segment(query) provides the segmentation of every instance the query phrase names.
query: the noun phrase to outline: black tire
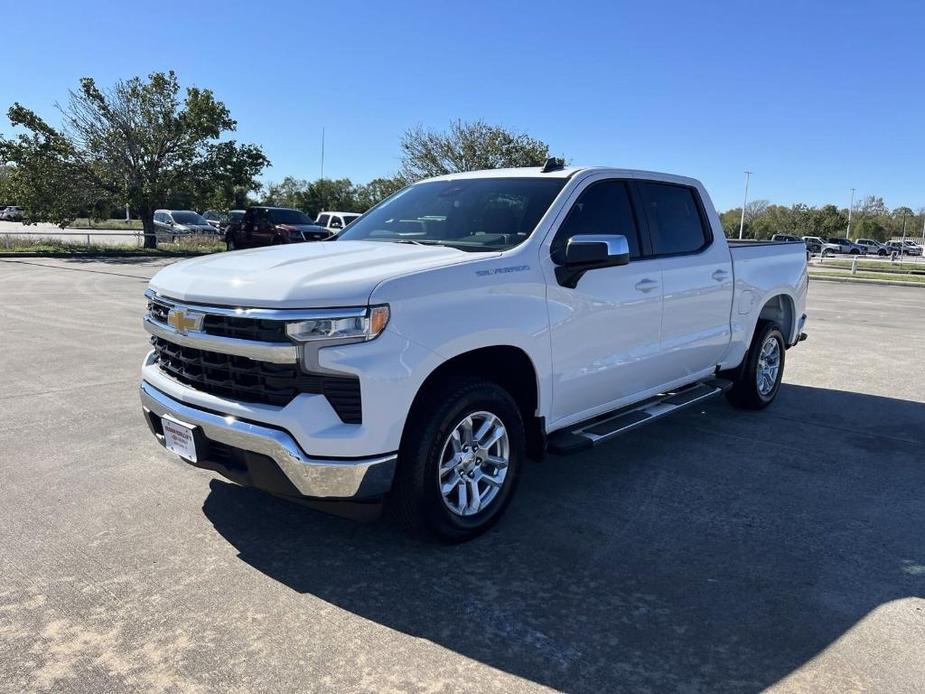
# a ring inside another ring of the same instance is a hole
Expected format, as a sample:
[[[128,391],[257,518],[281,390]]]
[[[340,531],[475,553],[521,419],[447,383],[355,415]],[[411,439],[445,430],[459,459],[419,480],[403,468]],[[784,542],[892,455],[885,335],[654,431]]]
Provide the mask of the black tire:
[[[779,391],[785,365],[786,345],[782,332],[777,324],[771,321],[759,320],[752,342],[743,364],[733,375],[733,386],[726,394],[727,400],[734,406],[742,409],[757,410],[763,409],[773,402]],[[776,340],[779,357],[779,365],[776,377],[770,390],[764,393],[758,387],[758,371],[762,348],[771,339]]]
[[[484,533],[498,521],[509,503],[515,490],[526,448],[525,430],[520,410],[510,394],[495,383],[481,378],[454,378],[430,390],[412,412],[402,440],[394,489],[389,502],[404,529],[414,535],[452,543],[467,541]],[[459,515],[448,508],[440,489],[439,470],[445,446],[454,429],[466,416],[481,411],[489,412],[499,418],[507,431],[509,450],[507,472],[499,490],[485,508],[470,516]]]

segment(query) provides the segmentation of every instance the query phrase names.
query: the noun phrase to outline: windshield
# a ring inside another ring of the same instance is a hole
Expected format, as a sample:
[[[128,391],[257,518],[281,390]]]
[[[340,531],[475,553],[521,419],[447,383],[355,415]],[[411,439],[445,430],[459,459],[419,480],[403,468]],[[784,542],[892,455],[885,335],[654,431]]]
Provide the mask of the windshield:
[[[189,211],[177,211],[171,213],[173,219],[176,223],[183,224],[199,224],[206,225],[207,221],[202,216],[197,213]]]
[[[496,251],[511,248],[523,242],[531,233],[565,183],[564,178],[482,178],[450,181],[434,181],[408,186],[364,214],[339,235],[338,240],[363,240],[400,242],[450,246],[470,251]]]
[[[301,211],[290,209],[268,209],[269,222],[276,224],[311,225],[315,223]]]

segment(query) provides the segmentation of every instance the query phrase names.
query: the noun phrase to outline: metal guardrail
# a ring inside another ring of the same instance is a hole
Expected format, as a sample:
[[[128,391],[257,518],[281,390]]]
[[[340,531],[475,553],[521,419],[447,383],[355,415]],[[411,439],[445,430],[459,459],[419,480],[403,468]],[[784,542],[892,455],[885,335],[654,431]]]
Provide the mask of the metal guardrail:
[[[837,263],[852,274],[856,274],[858,270],[865,271],[864,265],[877,263],[881,265],[887,264],[898,269],[905,267],[912,271],[920,271],[925,265],[925,259],[921,256],[914,256],[894,254],[887,256],[848,254],[843,253],[823,256],[814,253],[809,262],[809,266],[826,267]],[[844,268],[845,263],[850,263],[850,267]]]
[[[87,246],[91,245],[91,236],[97,236],[105,237],[108,236],[133,237],[140,246],[143,242],[144,232],[131,230],[121,231],[115,230],[87,231],[69,231],[65,230],[57,231],[51,231],[44,230],[40,231],[0,231],[0,236],[34,239],[38,240],[43,239],[53,239],[60,236],[74,236],[85,237]]]
[[[59,237],[66,236],[84,237],[86,246],[91,245],[91,237],[132,237],[140,248],[143,244],[145,232],[136,230],[100,230],[96,231],[88,230],[62,230],[58,231],[42,230],[35,231],[0,231],[0,237],[11,237],[36,240],[48,239],[53,240]],[[202,239],[214,239],[223,240],[223,235],[217,234],[176,234],[177,238]],[[168,234],[154,234],[159,242],[163,242]]]

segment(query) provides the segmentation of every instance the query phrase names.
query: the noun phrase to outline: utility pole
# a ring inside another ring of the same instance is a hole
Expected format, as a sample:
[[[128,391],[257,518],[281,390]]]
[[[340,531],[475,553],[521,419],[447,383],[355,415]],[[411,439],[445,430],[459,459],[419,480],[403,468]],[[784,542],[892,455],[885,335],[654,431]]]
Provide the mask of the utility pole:
[[[850,239],[850,230],[852,215],[853,205],[855,192],[855,188],[851,187],[850,190],[850,202],[848,212],[848,222],[846,232],[846,237]]]
[[[923,219],[922,240],[922,246],[924,250],[925,248],[925,210],[923,210]]]
[[[743,202],[740,221],[739,239],[743,239],[745,213],[749,184],[749,179],[752,172],[750,171],[745,171],[745,184]]]
[[[321,152],[321,167],[320,186],[319,186],[321,195],[320,196],[321,208],[319,212],[324,212],[325,208],[324,201],[324,168],[325,146],[325,126],[322,127]]]

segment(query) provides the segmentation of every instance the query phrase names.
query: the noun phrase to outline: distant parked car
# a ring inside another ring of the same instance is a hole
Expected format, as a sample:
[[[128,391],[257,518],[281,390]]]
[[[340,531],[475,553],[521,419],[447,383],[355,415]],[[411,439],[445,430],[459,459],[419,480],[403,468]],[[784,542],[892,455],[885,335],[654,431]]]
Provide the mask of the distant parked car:
[[[223,226],[222,225],[222,230],[227,233],[227,231],[235,225],[239,225],[243,220],[245,214],[245,210],[235,209],[237,210],[230,210]]]
[[[873,255],[885,256],[889,254],[885,244],[872,239],[862,239],[864,238],[855,240],[856,244],[866,249],[866,254]]]
[[[21,207],[17,206],[7,206],[0,211],[0,220],[7,221],[21,221],[23,218],[23,212]]]
[[[207,210],[202,213],[202,217],[212,226],[214,230],[221,230],[228,216],[221,212],[213,210]]]
[[[226,245],[228,250],[233,250],[299,242],[324,240],[333,236],[331,231],[314,223],[309,217],[299,210],[273,207],[253,207],[246,210],[241,221],[230,224],[226,231]]]
[[[923,247],[908,239],[905,240],[893,240],[886,243],[887,250],[889,254],[896,253],[900,255],[917,256],[923,256]]]
[[[315,222],[316,225],[324,227],[334,232],[338,232],[360,216],[360,213],[333,211],[319,213]]]
[[[155,211],[153,220],[157,236],[170,238],[171,242],[180,237],[195,234],[209,234],[214,233],[214,229],[205,218],[193,211],[187,210],[171,210],[161,209]]]
[[[854,254],[852,255],[866,254],[866,248],[858,245],[847,238],[837,237],[828,237],[828,243],[836,245],[839,249],[837,252],[844,254]]]
[[[812,236],[803,236],[802,238],[810,253],[817,254],[826,257],[841,252],[841,247],[836,244],[833,244],[820,237]]]

